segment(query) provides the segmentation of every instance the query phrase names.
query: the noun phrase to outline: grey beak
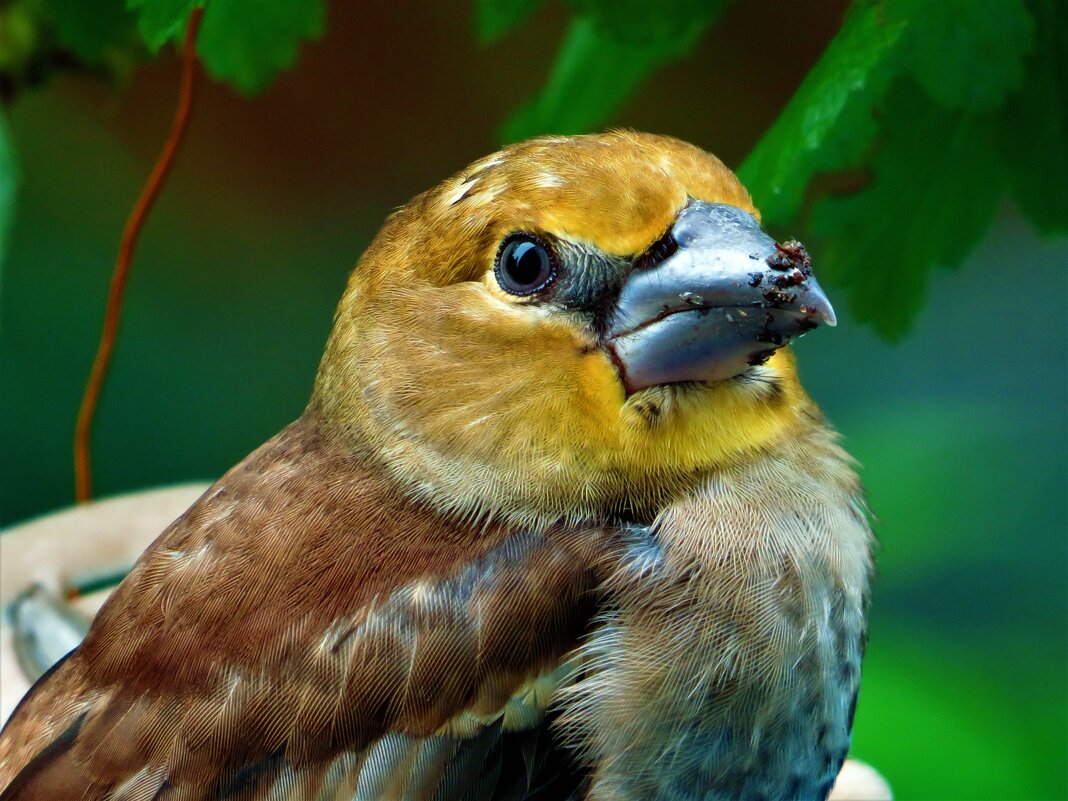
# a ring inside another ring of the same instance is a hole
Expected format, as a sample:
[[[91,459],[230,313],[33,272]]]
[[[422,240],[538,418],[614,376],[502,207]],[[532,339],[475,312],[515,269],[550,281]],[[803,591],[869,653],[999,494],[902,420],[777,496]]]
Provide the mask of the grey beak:
[[[650,386],[688,381],[715,382],[726,380],[767,359],[773,351],[821,323],[833,326],[837,323],[830,303],[812,275],[808,254],[799,243],[777,244],[750,214],[734,206],[693,201],[680,213],[668,237],[656,246],[661,251],[675,251],[651,267],[641,267],[641,260],[624,285],[603,342],[621,372],[628,394]]]

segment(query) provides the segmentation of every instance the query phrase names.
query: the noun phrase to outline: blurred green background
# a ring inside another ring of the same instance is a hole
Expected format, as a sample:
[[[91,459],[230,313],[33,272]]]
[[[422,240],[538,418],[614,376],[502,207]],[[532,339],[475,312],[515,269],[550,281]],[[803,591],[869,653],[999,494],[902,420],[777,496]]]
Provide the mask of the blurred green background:
[[[803,378],[862,464],[881,543],[864,684],[856,722],[854,755],[878,766],[901,799],[1068,799],[1068,238],[1040,236],[1011,202],[1005,200],[992,227],[960,270],[933,272],[921,314],[897,345],[880,340],[839,302],[840,327],[819,331],[798,345]],[[189,479],[212,479],[301,413],[347,272],[390,210],[497,145],[502,119],[544,84],[569,15],[551,3],[491,47],[478,46],[469,3],[387,3],[333,3],[322,38],[302,47],[299,64],[252,100],[216,82],[201,81],[189,137],[145,233],[133,269],[119,343],[94,434],[96,493],[102,495]],[[7,116],[22,178],[0,290],[0,522],[6,525],[68,504],[72,498],[71,439],[76,410],[96,345],[119,232],[168,130],[179,77],[174,52],[166,51],[114,88],[92,77],[61,76],[9,103]],[[659,70],[623,103],[611,123],[680,136],[737,166],[776,117],[840,25],[845,2],[734,4],[688,56]],[[896,213],[910,220],[910,196],[903,192]],[[1051,180],[1050,194],[1068,191]]]

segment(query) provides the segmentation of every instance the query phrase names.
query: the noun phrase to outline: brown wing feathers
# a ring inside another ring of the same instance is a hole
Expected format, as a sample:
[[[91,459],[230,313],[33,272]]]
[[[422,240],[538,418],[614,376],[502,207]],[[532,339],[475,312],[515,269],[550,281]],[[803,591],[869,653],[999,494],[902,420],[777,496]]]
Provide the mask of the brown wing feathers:
[[[562,530],[536,534],[458,524],[406,499],[307,418],[295,423],[225,476],[157,540],[101,613],[83,645],[13,716],[0,749],[0,784],[22,770],[0,799],[155,798],[166,799],[259,798],[278,782],[305,798],[344,784],[346,771],[384,757],[381,738],[390,730],[424,738],[445,730],[456,717],[488,723],[523,683],[553,668],[584,634],[594,611],[595,569],[605,532]],[[69,693],[65,714],[46,719],[60,693]]]

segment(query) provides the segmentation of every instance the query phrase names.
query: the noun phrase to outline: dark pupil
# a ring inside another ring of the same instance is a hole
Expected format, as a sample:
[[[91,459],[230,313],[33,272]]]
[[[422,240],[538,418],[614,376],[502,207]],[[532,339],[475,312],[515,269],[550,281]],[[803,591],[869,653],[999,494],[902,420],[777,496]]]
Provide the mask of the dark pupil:
[[[534,285],[543,279],[544,269],[547,265],[547,255],[539,244],[528,242],[519,242],[514,245],[506,255],[505,264],[505,269],[509,277],[520,287]]]

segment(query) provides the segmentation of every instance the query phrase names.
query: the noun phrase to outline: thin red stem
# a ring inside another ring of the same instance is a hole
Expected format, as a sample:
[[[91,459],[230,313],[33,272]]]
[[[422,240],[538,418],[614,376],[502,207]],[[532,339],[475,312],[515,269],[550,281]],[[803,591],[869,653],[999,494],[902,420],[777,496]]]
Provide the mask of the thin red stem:
[[[182,77],[177,109],[168,138],[126,223],[112,276],[101,337],[79,410],[74,439],[74,465],[77,502],[85,502],[91,499],[92,493],[90,442],[92,427],[102,387],[107,375],[120,320],[126,283],[139,234],[170,170],[186,130],[192,104],[195,72],[195,41],[203,10],[199,7],[193,10],[186,29],[182,53]]]

